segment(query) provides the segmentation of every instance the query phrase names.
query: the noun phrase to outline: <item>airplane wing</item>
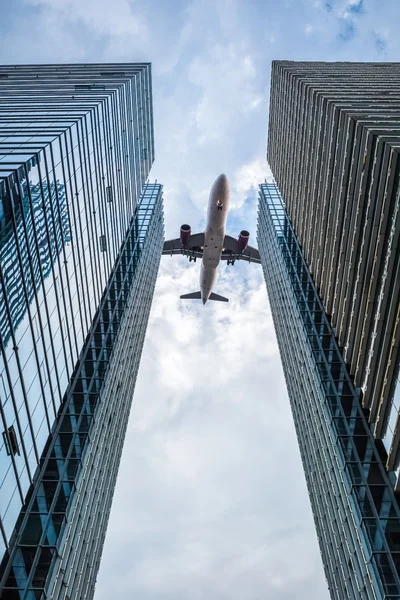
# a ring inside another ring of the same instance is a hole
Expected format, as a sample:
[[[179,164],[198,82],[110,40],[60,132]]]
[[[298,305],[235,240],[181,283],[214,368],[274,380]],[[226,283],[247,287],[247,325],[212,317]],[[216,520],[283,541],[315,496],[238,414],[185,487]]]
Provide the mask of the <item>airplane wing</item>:
[[[235,260],[242,260],[259,264],[261,263],[260,255],[258,249],[248,246],[241,252],[239,253],[238,240],[230,236],[226,235],[224,241],[224,249],[222,253],[221,260],[227,260],[229,265],[229,263],[233,264]]]
[[[190,236],[188,244],[184,246],[182,243],[180,238],[165,241],[163,246],[162,255],[172,255],[179,254],[188,255],[201,258],[203,254],[204,238],[204,233],[198,233]]]

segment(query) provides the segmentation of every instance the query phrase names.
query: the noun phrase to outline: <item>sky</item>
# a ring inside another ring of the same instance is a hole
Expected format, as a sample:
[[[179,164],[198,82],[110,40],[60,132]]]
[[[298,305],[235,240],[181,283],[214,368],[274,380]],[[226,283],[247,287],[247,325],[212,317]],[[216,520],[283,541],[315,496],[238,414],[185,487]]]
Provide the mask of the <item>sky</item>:
[[[326,600],[328,596],[261,267],[247,264],[221,267],[214,291],[230,298],[229,304],[179,301],[179,294],[198,290],[199,264],[188,263],[184,257],[162,258],[96,590],[95,600],[105,600],[113,597],[146,600],[290,600]],[[272,59],[310,60],[381,61],[399,60],[400,1],[394,0],[113,0],[1,0],[0,62],[17,63],[152,61],[156,160],[150,175],[164,185],[166,238],[178,237],[181,223],[190,223],[193,232],[203,230],[209,189],[219,173],[226,173],[231,183],[231,209],[227,225],[229,234],[235,236],[244,228],[251,232],[250,244],[256,245],[257,185],[271,175],[266,159],[270,71]]]

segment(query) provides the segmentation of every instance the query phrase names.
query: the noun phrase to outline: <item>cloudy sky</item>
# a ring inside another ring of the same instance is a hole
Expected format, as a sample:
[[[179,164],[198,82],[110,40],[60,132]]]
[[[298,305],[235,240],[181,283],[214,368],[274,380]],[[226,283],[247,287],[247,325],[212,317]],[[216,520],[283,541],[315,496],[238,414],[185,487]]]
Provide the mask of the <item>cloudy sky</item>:
[[[180,302],[178,294],[198,290],[199,265],[188,264],[182,256],[162,260],[98,582],[96,599],[135,598],[142,600],[290,600],[324,600],[328,597],[261,270],[255,265],[222,266],[215,291],[230,298],[229,305]],[[249,229],[254,244],[256,229],[256,187],[269,173],[265,158],[271,59],[399,61],[399,0],[109,0],[1,0],[0,57],[3,63],[105,61],[152,61],[156,156],[151,176],[164,184],[166,236],[177,237],[181,222],[191,223],[193,232],[203,229],[208,189],[219,173],[225,172],[231,181],[232,209],[228,221],[228,233],[236,236],[241,228]]]

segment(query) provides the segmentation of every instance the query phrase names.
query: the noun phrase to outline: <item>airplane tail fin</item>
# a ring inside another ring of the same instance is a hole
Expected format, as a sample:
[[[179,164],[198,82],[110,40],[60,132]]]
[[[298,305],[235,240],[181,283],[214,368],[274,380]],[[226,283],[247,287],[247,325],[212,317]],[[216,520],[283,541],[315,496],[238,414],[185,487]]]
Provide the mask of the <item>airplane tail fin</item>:
[[[225,302],[229,302],[229,299],[226,298],[220,295],[213,293],[211,293],[209,297],[209,300],[211,300]]]
[[[201,293],[199,290],[198,292],[188,293],[190,294],[185,294],[180,296],[181,299],[201,299]]]

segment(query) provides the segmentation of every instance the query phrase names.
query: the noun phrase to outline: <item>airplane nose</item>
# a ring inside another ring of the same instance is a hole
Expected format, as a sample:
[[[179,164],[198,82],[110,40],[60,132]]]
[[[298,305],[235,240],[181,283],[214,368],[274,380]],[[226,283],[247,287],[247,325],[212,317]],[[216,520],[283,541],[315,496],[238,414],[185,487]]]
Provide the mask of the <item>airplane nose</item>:
[[[229,184],[227,176],[224,174],[222,174],[218,176],[218,177],[215,181],[212,188],[216,193],[225,195],[229,194]]]
[[[228,184],[228,179],[226,175],[224,174],[220,174],[216,181],[217,184],[221,186],[227,186]]]

